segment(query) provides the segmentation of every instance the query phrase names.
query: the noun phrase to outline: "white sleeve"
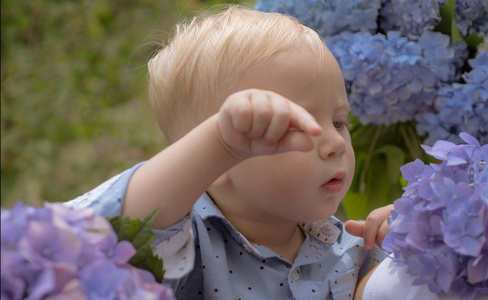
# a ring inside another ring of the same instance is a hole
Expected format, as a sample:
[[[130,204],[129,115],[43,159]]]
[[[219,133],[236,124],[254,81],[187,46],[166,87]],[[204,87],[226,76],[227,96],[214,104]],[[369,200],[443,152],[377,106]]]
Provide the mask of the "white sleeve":
[[[156,235],[153,245],[154,245],[153,253],[162,258],[164,265],[165,272],[164,277],[166,279],[180,279],[189,274],[193,269],[195,257],[194,238],[192,226],[192,215],[188,214],[181,221],[170,227],[162,230],[160,229],[153,229],[153,231]]]
[[[416,300],[420,299],[425,300],[456,300],[460,298],[455,295],[449,294],[436,294],[431,292],[426,284],[418,286],[412,284],[415,278],[413,275],[407,273],[407,266],[399,266],[390,258],[386,258],[375,270],[366,284],[362,297],[363,300],[389,300],[393,299]],[[473,299],[482,299],[483,296],[479,295]]]

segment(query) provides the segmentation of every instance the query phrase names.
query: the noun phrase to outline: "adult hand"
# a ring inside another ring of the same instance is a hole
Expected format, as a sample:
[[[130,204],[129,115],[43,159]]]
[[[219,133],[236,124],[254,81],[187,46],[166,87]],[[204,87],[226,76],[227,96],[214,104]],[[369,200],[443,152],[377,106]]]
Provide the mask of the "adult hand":
[[[364,238],[364,247],[369,250],[373,248],[375,243],[380,247],[384,239],[389,232],[389,228],[387,220],[391,212],[394,208],[393,204],[392,204],[373,210],[368,216],[365,221],[348,220],[345,224],[345,228],[347,232],[353,235]]]

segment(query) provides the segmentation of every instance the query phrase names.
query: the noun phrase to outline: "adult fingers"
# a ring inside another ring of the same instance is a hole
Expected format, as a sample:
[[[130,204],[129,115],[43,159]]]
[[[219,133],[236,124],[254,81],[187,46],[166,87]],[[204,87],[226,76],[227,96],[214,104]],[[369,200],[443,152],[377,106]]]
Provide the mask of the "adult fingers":
[[[365,221],[349,220],[345,222],[345,230],[350,234],[359,237],[363,237],[364,231]]]
[[[393,205],[387,205],[389,206],[382,207],[374,210],[370,213],[366,219],[363,237],[364,239],[364,245],[366,249],[372,249],[377,239],[380,228],[390,215],[391,210],[393,210]],[[384,240],[386,233],[383,237]],[[385,230],[385,227],[382,228]]]

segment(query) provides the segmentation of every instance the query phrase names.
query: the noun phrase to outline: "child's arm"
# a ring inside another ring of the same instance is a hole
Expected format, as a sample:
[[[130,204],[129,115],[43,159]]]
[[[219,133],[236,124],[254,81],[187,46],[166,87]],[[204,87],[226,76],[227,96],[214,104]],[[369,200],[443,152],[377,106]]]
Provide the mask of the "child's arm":
[[[290,151],[310,151],[313,147],[313,142],[308,135],[321,135],[321,129],[312,116],[303,108],[273,92],[253,89],[239,92],[228,97],[217,114],[203,122],[179,140],[152,158],[135,172],[129,183],[122,210],[122,215],[137,218],[147,216],[157,208],[163,206],[154,223],[154,227],[162,229],[174,224],[190,212],[195,202],[220,175],[247,158],[259,155],[268,155]]]
[[[365,221],[360,221],[352,220],[346,221],[345,226],[346,231],[351,234],[359,237],[363,237],[364,241],[364,247],[369,250],[373,248],[375,243],[380,247],[389,230],[387,219],[390,215],[390,213],[394,208],[393,204],[391,204],[372,211],[368,216]]]

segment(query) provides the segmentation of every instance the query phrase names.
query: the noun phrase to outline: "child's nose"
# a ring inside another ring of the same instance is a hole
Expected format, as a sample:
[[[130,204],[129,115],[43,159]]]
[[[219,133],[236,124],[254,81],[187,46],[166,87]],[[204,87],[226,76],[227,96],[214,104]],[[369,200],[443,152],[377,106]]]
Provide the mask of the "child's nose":
[[[342,156],[346,149],[346,142],[343,136],[335,128],[330,130],[324,131],[320,137],[319,154],[320,158],[324,160],[337,156]]]

